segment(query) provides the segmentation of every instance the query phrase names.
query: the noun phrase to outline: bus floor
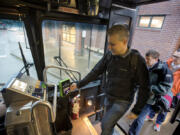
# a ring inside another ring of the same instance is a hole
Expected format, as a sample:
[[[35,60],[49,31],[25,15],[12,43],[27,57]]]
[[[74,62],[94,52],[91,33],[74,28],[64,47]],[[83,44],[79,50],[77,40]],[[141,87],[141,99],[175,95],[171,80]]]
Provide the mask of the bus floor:
[[[99,122],[95,122],[91,123],[89,118],[87,117],[82,117],[80,118],[72,121],[73,124],[72,135],[100,135],[101,133],[101,123]],[[173,111],[169,112],[171,113],[168,113],[167,117],[164,123],[162,124],[160,132],[154,131],[153,127],[154,127],[155,120],[153,121],[145,121],[145,122],[142,129],[140,133],[140,135],[172,135],[174,131],[178,124],[178,122],[176,122],[173,124],[172,125],[169,121],[171,117]],[[131,124],[129,123],[133,123],[132,122],[131,120],[127,120],[127,118],[123,118],[120,123],[123,124],[123,120],[125,124],[121,126],[127,125],[124,127],[128,129],[124,129],[127,131],[128,131],[129,126],[126,126]],[[118,126],[115,126],[113,135],[125,135],[122,131]]]

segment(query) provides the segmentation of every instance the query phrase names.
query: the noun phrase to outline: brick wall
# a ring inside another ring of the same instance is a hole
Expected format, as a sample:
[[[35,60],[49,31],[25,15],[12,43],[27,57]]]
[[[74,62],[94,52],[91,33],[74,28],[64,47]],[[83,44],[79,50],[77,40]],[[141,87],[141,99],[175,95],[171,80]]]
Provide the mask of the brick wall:
[[[180,0],[172,0],[170,1],[162,2],[154,4],[145,5],[139,7],[138,15],[165,15],[164,23],[163,24],[162,29],[143,28],[137,27],[139,18],[138,16],[136,26],[133,37],[132,44],[132,48],[138,49],[142,54],[144,57],[145,52],[149,49],[154,49],[160,52],[160,58],[165,61],[169,58],[180,43]]]

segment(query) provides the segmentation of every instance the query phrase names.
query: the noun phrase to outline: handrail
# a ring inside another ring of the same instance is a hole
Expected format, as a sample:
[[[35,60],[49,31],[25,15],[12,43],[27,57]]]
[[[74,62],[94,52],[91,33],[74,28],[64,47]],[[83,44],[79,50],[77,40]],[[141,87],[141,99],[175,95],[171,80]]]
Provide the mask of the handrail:
[[[42,101],[37,101],[33,103],[32,108],[32,113],[34,109],[34,108],[39,105],[43,105],[47,107],[50,113],[51,118],[51,122],[55,122],[56,116],[56,112],[57,96],[57,86],[56,84],[52,84],[54,85],[55,92],[54,90],[53,104],[53,108],[52,105],[45,99],[47,99],[46,95],[47,91],[46,88],[48,87],[43,88],[44,90],[44,96]],[[75,70],[62,67],[61,66],[49,65],[48,67],[47,65],[43,71],[43,77],[45,85],[48,86],[47,81],[47,70],[50,68],[55,68],[67,71],[69,71],[77,73],[79,76],[79,80],[81,80],[81,76],[80,72],[79,72]]]
[[[53,122],[54,124],[56,117],[56,111],[57,97],[57,85],[54,85],[55,88],[53,102],[53,108],[52,106],[48,101],[47,102],[45,97],[46,95],[46,90],[44,90],[45,95],[44,93],[44,99],[42,100],[37,101],[32,104],[32,114],[34,109],[34,108],[40,105],[46,106],[48,109],[50,113],[51,118],[51,122]]]
[[[65,62],[61,60],[59,56],[55,56],[54,58],[58,63],[61,67],[62,66],[61,63],[62,61],[63,67],[64,65],[67,69],[69,67],[64,63]],[[69,72],[65,71],[65,73],[69,76],[72,81],[75,81],[74,78],[72,78],[71,74],[73,73],[69,74]],[[61,76],[61,71],[60,74]],[[76,78],[75,77],[75,79],[76,79]]]
[[[34,102],[32,106],[32,113],[34,110],[34,108],[40,105],[46,106],[48,109],[51,115],[51,122],[55,122],[55,118],[57,118],[53,115],[57,113],[54,113],[52,107],[50,103],[46,101],[39,101],[41,100]]]
[[[54,58],[59,64],[61,67],[61,63],[60,63],[61,61],[63,65],[67,68],[68,68],[67,64],[64,62],[62,58],[58,56],[54,56]],[[79,81],[78,80],[74,74],[70,71],[70,75],[69,72],[65,71],[65,72],[72,80],[73,81],[77,80],[75,81]],[[71,75],[72,75],[72,76],[71,77]],[[73,77],[73,78],[72,79],[72,77]],[[74,80],[74,79],[75,79],[75,80]]]
[[[47,78],[46,73],[48,68],[55,68],[67,71],[69,71],[77,73],[79,76],[79,82],[81,79],[81,73],[80,72],[73,69],[67,68],[61,66],[49,65],[48,67],[47,65],[43,71],[43,79],[46,84],[47,82]]]

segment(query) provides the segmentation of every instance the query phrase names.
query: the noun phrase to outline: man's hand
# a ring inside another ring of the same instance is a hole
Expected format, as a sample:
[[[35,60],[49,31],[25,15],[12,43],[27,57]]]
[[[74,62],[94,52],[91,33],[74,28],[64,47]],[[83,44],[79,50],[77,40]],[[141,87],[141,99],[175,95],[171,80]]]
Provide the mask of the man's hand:
[[[76,83],[72,83],[70,86],[70,90],[72,91],[76,89],[77,89],[77,84]]]
[[[135,114],[131,112],[126,116],[128,119],[136,119],[138,116]]]

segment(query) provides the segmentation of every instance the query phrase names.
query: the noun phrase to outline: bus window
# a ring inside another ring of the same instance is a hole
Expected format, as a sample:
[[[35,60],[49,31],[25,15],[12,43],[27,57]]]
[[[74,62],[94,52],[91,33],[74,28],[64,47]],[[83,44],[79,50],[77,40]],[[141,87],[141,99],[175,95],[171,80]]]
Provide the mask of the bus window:
[[[28,39],[27,39],[25,30],[23,22],[19,21],[3,19],[0,19],[0,62],[0,82],[1,84],[5,83],[11,78],[13,74],[17,74],[24,66],[21,55],[19,47],[18,42],[20,42],[22,48],[27,61],[27,62],[32,63],[33,63],[33,61],[30,49],[29,48]],[[37,77],[36,71],[34,66],[33,65],[30,69],[30,76],[33,76],[34,78],[38,78]]]
[[[103,55],[104,53],[104,49],[106,33],[106,25],[100,25],[81,23],[70,22],[58,21],[46,20],[42,22],[43,38],[45,57],[45,62],[46,66],[49,65],[57,65],[66,66],[69,68],[74,69],[80,72],[83,78],[89,71],[90,71]],[[55,73],[60,71],[57,71],[54,70],[52,71],[48,71],[52,74],[51,75],[55,77],[59,77],[59,73]],[[60,75],[62,80],[63,79],[68,77],[69,78],[65,72],[65,74],[61,73]],[[59,64],[57,61],[57,56],[58,57],[62,60]]]

